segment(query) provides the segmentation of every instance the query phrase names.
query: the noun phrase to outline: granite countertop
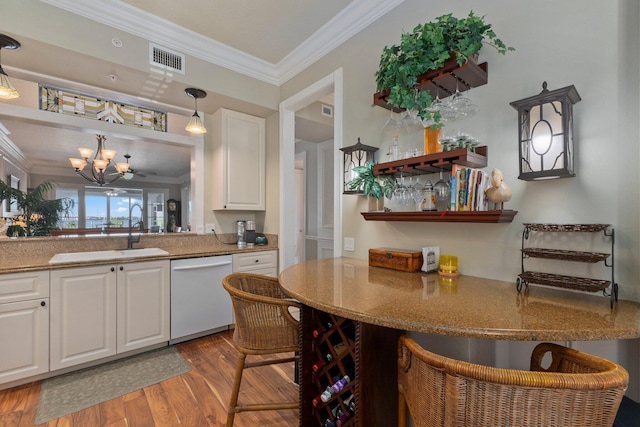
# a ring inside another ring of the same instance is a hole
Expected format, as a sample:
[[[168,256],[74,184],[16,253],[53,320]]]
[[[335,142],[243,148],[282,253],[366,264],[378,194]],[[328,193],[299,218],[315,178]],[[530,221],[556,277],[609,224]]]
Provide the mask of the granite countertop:
[[[269,242],[265,245],[255,245],[249,248],[239,248],[234,244],[228,244],[223,242],[232,242],[236,235],[223,235],[216,238],[212,235],[199,235],[186,233],[176,234],[142,235],[139,243],[134,244],[134,248],[160,248],[168,252],[168,255],[137,257],[54,264],[48,263],[52,256],[58,253],[110,250],[114,249],[119,250],[127,247],[127,236],[89,236],[29,238],[9,239],[0,240],[0,274],[52,269],[120,263],[168,259],[178,259],[277,250],[278,246],[277,235],[266,234]]]
[[[620,299],[611,310],[609,298],[598,294],[589,294],[554,288],[530,285],[527,292],[518,293],[513,283],[463,275],[455,279],[444,278],[435,273],[409,273],[369,266],[367,261],[350,258],[333,258],[300,263],[286,269],[278,276],[284,293],[308,306],[343,317],[390,328],[444,335],[507,340],[544,341],[632,339],[640,337],[640,303]]]

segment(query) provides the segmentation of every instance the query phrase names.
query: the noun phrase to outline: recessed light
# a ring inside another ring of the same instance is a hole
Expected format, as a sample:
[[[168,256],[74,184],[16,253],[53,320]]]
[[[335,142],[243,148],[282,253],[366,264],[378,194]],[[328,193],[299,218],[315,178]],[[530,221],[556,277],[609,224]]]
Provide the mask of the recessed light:
[[[117,48],[119,48],[123,46],[123,42],[118,38],[112,38],[112,44]]]

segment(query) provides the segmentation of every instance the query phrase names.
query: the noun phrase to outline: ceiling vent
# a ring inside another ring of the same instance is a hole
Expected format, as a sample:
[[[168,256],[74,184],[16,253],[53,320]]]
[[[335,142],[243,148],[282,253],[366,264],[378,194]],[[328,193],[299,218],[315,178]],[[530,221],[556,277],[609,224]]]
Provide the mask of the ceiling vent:
[[[149,60],[151,65],[160,67],[167,70],[171,70],[185,75],[184,65],[185,67],[185,55],[154,44],[150,43],[149,56]]]

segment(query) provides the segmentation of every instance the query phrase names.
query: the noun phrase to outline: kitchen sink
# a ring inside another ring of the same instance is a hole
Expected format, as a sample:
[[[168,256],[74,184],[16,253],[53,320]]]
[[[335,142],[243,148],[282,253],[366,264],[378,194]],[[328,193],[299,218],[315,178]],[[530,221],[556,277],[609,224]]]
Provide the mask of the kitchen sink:
[[[50,264],[54,264],[80,262],[107,260],[114,260],[126,258],[168,255],[167,251],[157,248],[140,248],[138,249],[110,250],[98,251],[77,252],[73,253],[63,253],[54,255],[49,261]]]

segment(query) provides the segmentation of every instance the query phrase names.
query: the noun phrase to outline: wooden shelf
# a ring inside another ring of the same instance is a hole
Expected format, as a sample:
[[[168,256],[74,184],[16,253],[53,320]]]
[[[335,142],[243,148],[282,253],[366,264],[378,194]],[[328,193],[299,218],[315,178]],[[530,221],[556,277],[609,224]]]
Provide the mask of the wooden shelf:
[[[454,56],[447,61],[443,67],[437,70],[431,70],[417,77],[416,89],[423,91],[429,91],[433,100],[437,97],[445,98],[455,93],[457,88],[461,92],[486,84],[488,80],[488,66],[486,62],[479,64],[469,61],[459,66]],[[388,91],[374,93],[373,104],[389,109],[400,113],[401,109],[395,108],[387,103],[388,95]]]
[[[402,171],[403,176],[419,175],[444,171],[450,171],[453,164],[475,168],[483,168],[487,166],[487,160],[488,146],[479,146],[473,151],[467,148],[461,148],[448,151],[431,154],[377,164],[374,167],[374,174],[378,175],[387,174],[399,175]]]
[[[365,220],[370,221],[395,221],[418,222],[463,222],[486,223],[510,223],[518,212],[511,210],[494,210],[490,211],[455,211],[433,212],[363,212],[361,213]]]

